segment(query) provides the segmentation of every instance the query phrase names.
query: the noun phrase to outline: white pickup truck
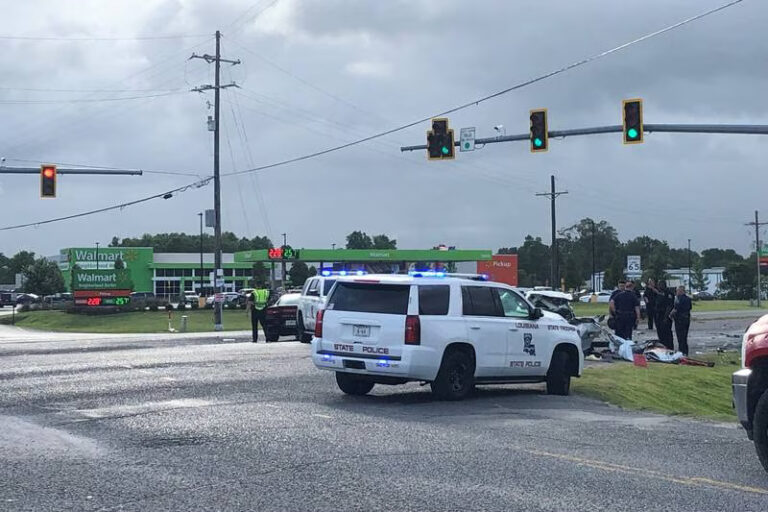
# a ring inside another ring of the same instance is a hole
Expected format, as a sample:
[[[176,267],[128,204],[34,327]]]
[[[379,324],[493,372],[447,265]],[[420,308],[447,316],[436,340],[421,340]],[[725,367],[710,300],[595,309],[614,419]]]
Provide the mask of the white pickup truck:
[[[323,308],[326,299],[330,291],[337,279],[335,275],[319,275],[308,279],[305,283],[298,302],[297,313],[297,335],[300,341],[304,343],[309,343],[312,339],[315,327],[315,321],[317,312]]]

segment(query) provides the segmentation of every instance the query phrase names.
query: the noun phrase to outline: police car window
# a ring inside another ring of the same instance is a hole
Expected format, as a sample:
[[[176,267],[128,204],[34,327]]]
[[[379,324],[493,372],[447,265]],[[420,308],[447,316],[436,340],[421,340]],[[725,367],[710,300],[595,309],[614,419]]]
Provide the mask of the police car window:
[[[467,316],[504,316],[500,306],[494,296],[494,289],[489,287],[477,286],[462,286],[463,308],[463,314]]]
[[[418,287],[419,299],[419,315],[447,315],[449,306],[450,287],[447,285],[421,285]]]
[[[528,317],[530,313],[528,306],[523,299],[513,292],[509,290],[501,289],[493,289],[497,294],[503,310],[505,317]]]
[[[329,299],[329,308],[338,311],[358,312],[407,315],[410,290],[410,285],[387,285],[341,282],[335,288]]]
[[[335,279],[326,279],[324,283],[323,290],[323,295],[327,295],[332,287],[333,285],[336,281]]]
[[[308,294],[318,294],[318,286],[319,280],[317,279],[313,279],[310,283],[308,290]]]

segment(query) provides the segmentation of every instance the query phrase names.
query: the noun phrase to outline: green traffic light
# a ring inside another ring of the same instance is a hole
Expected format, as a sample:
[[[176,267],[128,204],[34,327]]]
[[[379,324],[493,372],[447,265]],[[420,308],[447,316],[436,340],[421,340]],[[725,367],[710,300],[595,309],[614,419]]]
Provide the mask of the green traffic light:
[[[536,147],[540,147],[543,145],[543,141],[539,138],[535,138],[533,142]]]
[[[450,151],[448,147],[444,146],[443,146],[441,150],[444,155],[448,155]]]
[[[630,128],[627,132],[628,137],[632,139],[633,139],[637,138],[638,134],[638,131],[634,128]]]

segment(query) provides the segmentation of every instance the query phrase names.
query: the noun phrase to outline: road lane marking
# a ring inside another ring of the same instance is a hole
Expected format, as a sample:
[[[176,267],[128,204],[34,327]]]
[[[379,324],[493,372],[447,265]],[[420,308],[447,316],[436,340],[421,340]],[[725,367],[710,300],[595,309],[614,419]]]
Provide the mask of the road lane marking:
[[[324,418],[328,419],[332,419],[332,416],[328,415],[321,414],[317,413],[313,413],[312,416]]]
[[[523,452],[538,456],[553,458],[606,471],[623,473],[654,478],[674,483],[700,487],[706,487],[765,495],[768,495],[768,489],[737,484],[735,483],[700,477],[671,476],[656,471],[628,466],[563,454],[520,448]]]

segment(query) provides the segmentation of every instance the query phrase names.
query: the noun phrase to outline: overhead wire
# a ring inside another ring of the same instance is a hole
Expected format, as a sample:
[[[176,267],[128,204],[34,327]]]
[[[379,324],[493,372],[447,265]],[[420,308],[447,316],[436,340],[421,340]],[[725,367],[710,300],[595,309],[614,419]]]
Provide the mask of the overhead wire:
[[[246,170],[223,174],[223,176],[236,176],[260,171],[306,160],[358,145],[368,141],[398,132],[428,121],[433,118],[449,114],[478,104],[530,85],[594,61],[638,43],[670,31],[715,13],[742,2],[744,0],[733,0],[725,4],[633,40],[613,48],[580,60],[568,65],[472,101],[424,118],[338,146]],[[54,219],[0,228],[0,231],[40,225],[94,214],[129,206],[167,195],[165,192],[131,202]],[[182,191],[194,186],[198,183],[208,184],[212,177],[173,190],[172,192]]]
[[[744,0],[733,0],[728,3],[704,12],[612,48],[527,80],[501,90],[423,118],[344,144],[296,157],[228,174],[226,176],[243,174],[260,171],[303,161],[338,151],[404,130],[427,122],[436,117],[441,117],[479,104],[501,96],[595,61],[639,43],[673,30],[742,2]]]
[[[246,232],[250,235],[255,235],[251,229],[250,222],[247,215],[247,210],[246,210],[242,192],[242,188],[238,186],[236,189],[241,207],[241,211],[246,227]],[[231,163],[233,169],[237,169],[233,148],[232,150],[231,138],[229,135],[227,124],[222,115],[222,124],[224,128],[224,136],[229,151]]]

